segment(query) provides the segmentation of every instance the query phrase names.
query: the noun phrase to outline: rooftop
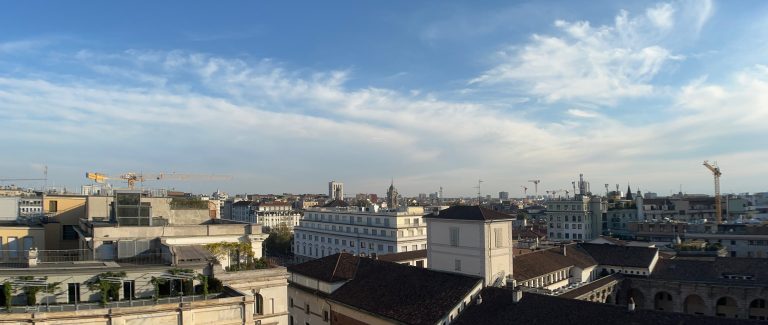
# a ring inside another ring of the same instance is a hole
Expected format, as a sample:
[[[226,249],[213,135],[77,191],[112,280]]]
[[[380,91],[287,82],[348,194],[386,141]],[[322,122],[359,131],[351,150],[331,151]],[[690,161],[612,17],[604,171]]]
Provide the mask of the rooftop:
[[[444,317],[475,287],[482,285],[482,278],[437,271],[367,258],[358,257],[343,253],[329,256],[301,264],[288,267],[289,271],[329,282],[347,281],[341,287],[330,294],[329,299],[335,302],[376,314],[395,321],[410,324],[435,324]]]
[[[600,264],[605,265],[631,267],[646,268],[650,266],[654,258],[658,252],[658,248],[652,248],[632,246],[622,246],[607,244],[596,244],[582,243],[578,245],[582,248]]]
[[[429,214],[424,216],[426,218],[442,219],[461,220],[474,220],[481,221],[514,219],[516,216],[506,214],[479,206],[453,206],[441,211]]]
[[[544,325],[549,324],[583,324],[587,325],[600,324],[621,324],[625,325],[646,324],[675,324],[679,325],[690,324],[698,325],[733,324],[761,324],[761,322],[753,321],[710,317],[660,311],[637,309],[633,311],[628,311],[626,306],[622,306],[584,301],[531,293],[524,293],[520,302],[513,302],[513,290],[491,287],[481,290],[482,304],[471,304],[452,324],[457,325],[469,324],[474,325],[481,324],[485,325],[530,324]]]
[[[685,282],[695,282],[718,283],[730,285],[737,285],[741,284],[751,286],[761,285],[762,286],[768,286],[768,259],[754,258],[718,257],[707,261],[701,260],[665,259],[660,259],[650,277],[651,279],[666,280]]]
[[[417,259],[427,259],[427,249],[422,250],[418,250],[388,254],[382,255],[378,255],[378,259],[384,261],[394,262],[407,261]]]

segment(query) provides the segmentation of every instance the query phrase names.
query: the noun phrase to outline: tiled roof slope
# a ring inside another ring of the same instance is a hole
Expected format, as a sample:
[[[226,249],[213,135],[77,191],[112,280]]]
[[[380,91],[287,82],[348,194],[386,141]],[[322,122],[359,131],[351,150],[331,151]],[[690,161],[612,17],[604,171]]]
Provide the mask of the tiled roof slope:
[[[412,260],[417,259],[427,259],[427,249],[422,250],[417,250],[397,253],[381,255],[378,255],[378,259],[384,261],[395,262]]]
[[[568,267],[573,266],[578,267],[583,269],[592,266],[596,266],[597,262],[584,250],[574,244],[565,245],[565,255],[563,255],[563,248],[559,247],[536,251],[527,254],[515,256],[513,264],[513,278],[519,281],[526,280],[553,272]]]
[[[759,285],[768,286],[768,259],[754,258],[742,258],[729,257],[725,258],[717,258],[713,261],[690,260],[674,259],[660,259],[650,277],[652,279],[688,282],[694,281],[698,282],[719,283],[735,285],[742,284],[753,286]],[[751,279],[740,279],[741,276],[751,276]],[[731,278],[727,277],[732,274]]]
[[[340,279],[348,276],[347,282],[328,296],[330,300],[407,324],[435,324],[458,304],[475,287],[482,284],[482,278],[436,271],[367,258],[356,257],[344,253],[333,255],[316,260],[289,267],[288,271],[310,276],[319,276],[329,279]],[[334,270],[334,260],[343,265],[354,265],[354,272]]]
[[[290,266],[287,268],[289,272],[296,273],[326,282],[333,283],[348,280],[352,278],[357,270],[358,264],[361,258],[350,254],[335,254],[329,256]]]
[[[522,281],[541,276],[573,265],[565,257],[558,253],[553,249],[546,249],[514,257],[513,266],[513,277],[515,280]]]
[[[481,291],[482,304],[471,304],[451,325],[496,325],[519,324],[552,325],[569,324],[575,325],[614,324],[630,325],[651,324],[700,325],[761,324],[761,322],[745,320],[719,318],[661,311],[637,309],[629,313],[626,306],[622,306],[584,301],[530,293],[524,293],[521,301],[516,304],[513,300],[513,294],[511,290],[492,287],[487,287]]]
[[[423,217],[427,218],[461,220],[475,220],[479,221],[511,219],[515,218],[514,216],[478,206],[453,206],[436,213],[428,214]]]
[[[578,245],[595,259],[599,264],[616,266],[644,268],[649,267],[654,257],[658,251],[658,248],[653,248],[629,246],[621,246],[606,244],[596,244],[582,243]]]

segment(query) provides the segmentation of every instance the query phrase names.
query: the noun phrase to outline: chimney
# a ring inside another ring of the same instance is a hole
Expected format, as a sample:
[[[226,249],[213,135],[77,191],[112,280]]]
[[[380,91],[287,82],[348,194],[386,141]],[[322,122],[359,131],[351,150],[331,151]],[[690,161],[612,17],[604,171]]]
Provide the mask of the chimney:
[[[628,312],[634,312],[636,306],[634,301],[633,298],[630,297],[630,299],[627,308],[628,308]]]
[[[562,244],[562,254],[563,256],[567,256],[567,246],[566,244]]]
[[[523,294],[522,290],[518,287],[514,289],[513,290],[513,303],[517,303],[521,301]]]

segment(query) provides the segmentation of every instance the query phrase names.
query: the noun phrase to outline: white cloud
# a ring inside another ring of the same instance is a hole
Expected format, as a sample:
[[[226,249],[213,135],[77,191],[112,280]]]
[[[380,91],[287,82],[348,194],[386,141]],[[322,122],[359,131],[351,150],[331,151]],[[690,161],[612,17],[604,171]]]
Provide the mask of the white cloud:
[[[655,6],[646,10],[646,15],[653,25],[659,28],[663,29],[667,29],[671,28],[674,24],[674,16],[673,16],[675,9],[671,4],[667,3],[660,3]]]
[[[533,35],[528,43],[518,46],[512,46],[501,52],[498,64],[472,80],[470,84],[480,87],[495,87],[503,91],[521,91],[543,99],[546,103],[569,102],[607,106],[615,106],[620,99],[642,97],[653,95],[656,87],[650,82],[656,77],[663,67],[671,62],[684,59],[682,55],[674,54],[665,40],[684,30],[676,28],[676,18],[683,17],[685,22],[696,16],[697,30],[711,14],[711,4],[703,4],[699,7],[678,3],[662,3],[647,9],[645,15],[632,16],[623,10],[615,17],[613,25],[592,26],[588,21],[569,22],[562,20],[555,21],[554,25],[560,33],[556,35]]]

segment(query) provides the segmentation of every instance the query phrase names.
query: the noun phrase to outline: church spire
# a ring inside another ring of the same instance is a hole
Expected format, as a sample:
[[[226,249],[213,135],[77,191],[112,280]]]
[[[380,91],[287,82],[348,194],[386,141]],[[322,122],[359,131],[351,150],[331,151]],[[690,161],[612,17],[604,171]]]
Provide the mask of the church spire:
[[[628,187],[626,196],[626,200],[633,200],[633,198],[631,188],[628,182]]]

